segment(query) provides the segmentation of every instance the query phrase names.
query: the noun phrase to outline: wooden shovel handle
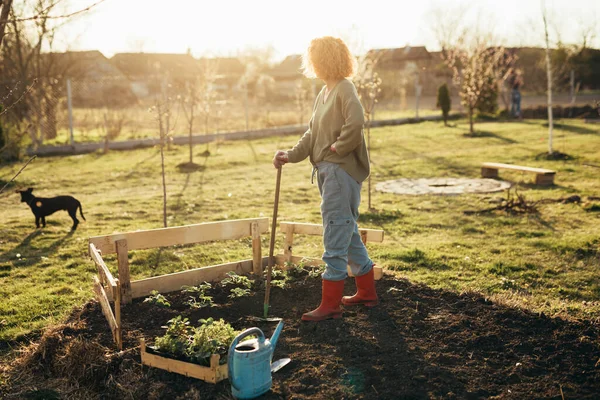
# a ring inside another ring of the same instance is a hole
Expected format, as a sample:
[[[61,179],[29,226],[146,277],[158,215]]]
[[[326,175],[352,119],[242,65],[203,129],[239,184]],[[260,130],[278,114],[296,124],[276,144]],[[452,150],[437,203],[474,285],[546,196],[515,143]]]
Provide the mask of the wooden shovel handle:
[[[280,188],[282,169],[282,165],[277,170],[277,176],[275,194],[274,206],[272,222],[270,243],[269,252],[267,275],[266,289],[265,293],[264,310],[264,317],[266,318],[268,314],[268,311],[270,296],[271,281],[272,269],[274,262],[274,254],[275,238],[277,222],[278,208]]]

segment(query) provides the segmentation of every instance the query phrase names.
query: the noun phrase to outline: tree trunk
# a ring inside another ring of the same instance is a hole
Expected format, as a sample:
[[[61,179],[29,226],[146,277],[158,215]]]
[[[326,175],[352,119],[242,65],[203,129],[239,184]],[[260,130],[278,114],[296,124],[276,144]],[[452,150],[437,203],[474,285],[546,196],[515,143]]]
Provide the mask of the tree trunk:
[[[190,167],[193,163],[193,151],[192,136],[193,128],[194,108],[192,104],[190,112],[189,133],[189,159]]]
[[[545,37],[546,47],[545,56],[547,75],[547,96],[548,118],[548,154],[551,155],[553,154],[553,130],[552,91],[552,73],[550,55],[550,45],[549,40],[548,25],[546,15],[546,11],[544,7],[543,12],[543,18],[545,33]]]
[[[469,105],[469,117],[470,129],[470,133],[473,134],[474,132],[473,114],[474,108],[473,106]]]
[[[12,0],[0,0],[0,50],[5,32],[5,28],[7,24],[8,20],[9,13],[12,5]]]
[[[167,198],[166,185],[165,170],[164,155],[164,151],[166,136],[163,126],[163,117],[162,111],[160,105],[157,110],[158,112],[159,124],[160,142],[161,164],[162,181],[163,189],[163,225],[166,229],[167,225]]]
[[[204,127],[205,135],[208,135],[208,128],[209,116],[208,111],[205,110],[205,116]],[[209,143],[207,140],[206,147],[206,151],[205,151],[207,155],[210,154],[209,149]]]

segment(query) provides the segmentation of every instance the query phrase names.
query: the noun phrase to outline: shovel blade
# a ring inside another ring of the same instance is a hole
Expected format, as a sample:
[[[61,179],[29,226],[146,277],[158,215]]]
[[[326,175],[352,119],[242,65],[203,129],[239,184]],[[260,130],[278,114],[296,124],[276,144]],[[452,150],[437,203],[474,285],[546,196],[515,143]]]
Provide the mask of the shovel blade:
[[[284,358],[276,361],[271,364],[271,373],[275,373],[276,372],[288,364],[291,360],[290,358]]]

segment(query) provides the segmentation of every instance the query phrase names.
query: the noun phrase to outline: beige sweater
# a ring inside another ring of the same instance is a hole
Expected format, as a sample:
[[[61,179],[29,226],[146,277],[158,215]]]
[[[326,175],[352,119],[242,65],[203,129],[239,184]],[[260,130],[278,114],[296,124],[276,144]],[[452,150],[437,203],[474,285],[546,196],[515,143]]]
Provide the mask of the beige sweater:
[[[363,133],[364,117],[363,109],[357,94],[354,84],[348,79],[342,79],[332,90],[323,102],[325,86],[317,96],[312,117],[309,124],[309,128],[295,146],[288,153],[289,162],[296,163],[302,161],[308,157],[313,165],[323,161],[339,164],[344,170],[358,182],[362,182],[369,176],[370,170],[369,157]],[[336,153],[330,150],[331,144],[335,145]]]

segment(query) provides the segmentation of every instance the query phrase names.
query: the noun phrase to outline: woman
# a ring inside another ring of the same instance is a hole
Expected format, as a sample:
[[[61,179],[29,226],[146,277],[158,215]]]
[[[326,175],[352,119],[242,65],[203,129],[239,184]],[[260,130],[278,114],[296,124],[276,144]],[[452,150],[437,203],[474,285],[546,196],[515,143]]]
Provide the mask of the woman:
[[[303,59],[304,74],[308,77],[322,79],[325,85],[317,96],[308,130],[291,150],[276,152],[273,163],[276,168],[280,168],[288,162],[297,163],[309,158],[313,168],[313,175],[317,174],[318,185],[322,200],[321,204],[324,232],[323,236],[324,250],[322,258],[326,265],[326,269],[322,276],[322,301],[318,308],[302,315],[302,321],[317,321],[341,317],[340,303],[349,306],[361,304],[373,307],[378,302],[374,281],[373,264],[360,237],[357,224],[362,182],[370,175],[369,158],[363,134],[364,114],[355,86],[348,78],[354,73],[354,60],[347,47],[341,39],[330,37],[313,39]],[[349,265],[356,280],[357,292],[354,296],[343,297],[344,280],[347,276],[347,265]]]

